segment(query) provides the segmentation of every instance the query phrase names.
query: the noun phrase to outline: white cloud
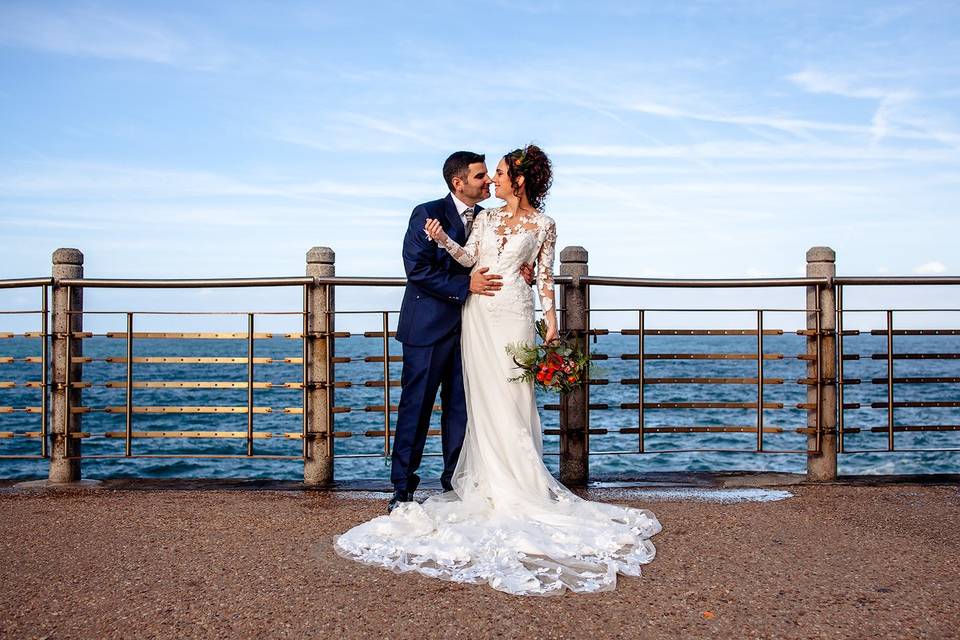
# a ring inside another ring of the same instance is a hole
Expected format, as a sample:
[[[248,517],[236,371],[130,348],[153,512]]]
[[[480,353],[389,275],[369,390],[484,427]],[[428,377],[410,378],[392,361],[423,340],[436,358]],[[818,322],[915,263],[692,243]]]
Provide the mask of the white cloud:
[[[776,129],[797,135],[811,131],[824,131],[844,133],[862,133],[866,130],[863,126],[840,123],[815,121],[796,118],[759,115],[743,115],[705,112],[675,108],[659,104],[647,102],[643,102],[625,106],[627,108],[638,112],[674,118],[683,118],[723,124],[737,125],[746,127],[755,126]]]
[[[235,176],[216,172],[71,162],[56,162],[40,166],[32,165],[18,172],[7,170],[0,178],[0,190],[8,196],[82,199],[101,198],[114,201],[120,197],[134,200],[208,198],[265,198],[330,202],[340,197],[387,198],[411,201],[434,192],[438,179],[429,179],[425,175],[415,178],[400,173],[396,183],[384,182],[373,183],[361,180],[306,180],[290,177]]]
[[[8,172],[0,178],[0,189],[8,194],[57,196],[63,194],[73,197],[94,194],[135,194],[140,197],[244,196],[267,195],[272,191],[236,179],[210,172],[125,167],[120,165],[77,163],[68,162],[30,169],[19,174]]]
[[[370,153],[421,153],[425,151],[446,152],[461,145],[460,141],[477,137],[472,124],[461,119],[439,116],[433,117],[405,117],[395,114],[383,117],[369,113],[326,113],[306,115],[288,115],[281,119],[277,119],[263,127],[262,134],[269,139],[323,151],[360,151]]]
[[[915,97],[913,91],[903,90],[890,90],[873,87],[857,86],[847,77],[809,69],[789,75],[787,79],[802,89],[811,93],[830,94],[853,98],[872,99],[882,100],[888,98],[911,99]]]
[[[957,162],[956,154],[948,150],[924,148],[896,148],[868,147],[825,142],[782,144],[726,140],[691,144],[675,144],[658,146],[614,144],[575,144],[555,145],[550,149],[554,154],[572,156],[618,159],[626,158],[692,160],[698,158],[717,160],[805,160],[822,159],[834,161],[851,160],[910,162]]]
[[[787,79],[802,89],[810,93],[834,95],[854,99],[876,100],[878,104],[871,119],[869,130],[874,142],[890,137],[923,140],[928,140],[955,147],[960,145],[960,134],[950,129],[944,121],[936,122],[929,116],[917,117],[915,103],[923,97],[913,89],[880,87],[864,83],[846,76],[808,69],[788,76]]]
[[[928,275],[941,274],[946,272],[947,268],[942,262],[936,261],[931,261],[914,267],[913,272],[917,274]]]
[[[83,56],[119,60],[130,60],[203,69],[217,68],[226,63],[228,56],[224,48],[207,35],[186,24],[163,24],[159,21],[134,18],[100,9],[80,7],[54,7],[36,3],[23,6],[8,5],[0,6],[0,43],[20,47],[72,56]]]

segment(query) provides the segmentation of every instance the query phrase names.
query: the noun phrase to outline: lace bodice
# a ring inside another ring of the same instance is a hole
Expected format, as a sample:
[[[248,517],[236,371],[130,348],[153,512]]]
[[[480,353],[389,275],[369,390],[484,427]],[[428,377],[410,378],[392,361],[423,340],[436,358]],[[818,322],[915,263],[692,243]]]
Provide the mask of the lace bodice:
[[[555,315],[554,270],[556,236],[556,225],[553,219],[539,212],[521,217],[510,226],[509,222],[510,214],[501,208],[485,209],[476,216],[472,231],[464,246],[461,246],[446,235],[439,242],[462,266],[478,268],[488,267],[491,273],[503,275],[504,290],[518,283],[525,284],[519,274],[521,265],[535,262],[536,274],[536,286],[544,313]],[[495,297],[510,292],[501,290]]]

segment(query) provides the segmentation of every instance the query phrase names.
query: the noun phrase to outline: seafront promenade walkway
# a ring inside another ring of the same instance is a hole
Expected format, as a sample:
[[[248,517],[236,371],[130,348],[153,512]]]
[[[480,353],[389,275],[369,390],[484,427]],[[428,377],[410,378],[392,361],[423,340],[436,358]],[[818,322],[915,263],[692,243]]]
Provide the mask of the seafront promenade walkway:
[[[786,476],[653,476],[638,484],[594,486],[584,492],[592,498],[652,508],[665,527],[654,539],[659,553],[640,578],[622,577],[615,592],[545,598],[517,598],[483,586],[458,585],[411,574],[401,575],[343,560],[332,551],[332,537],[354,524],[383,512],[386,495],[375,485],[354,485],[326,491],[307,490],[297,483],[113,480],[89,489],[26,488],[9,481],[0,483],[0,637],[7,638],[468,638],[956,638],[960,633],[960,478],[953,476],[886,479],[873,477],[816,485]],[[732,500],[750,496],[738,486],[790,492],[793,497],[765,502]]]

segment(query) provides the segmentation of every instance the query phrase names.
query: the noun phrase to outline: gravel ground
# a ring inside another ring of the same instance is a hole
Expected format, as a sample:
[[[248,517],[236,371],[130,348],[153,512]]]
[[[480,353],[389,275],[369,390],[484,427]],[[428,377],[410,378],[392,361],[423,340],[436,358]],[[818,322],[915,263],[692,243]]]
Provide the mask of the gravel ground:
[[[794,497],[779,501],[724,504],[666,497],[642,505],[631,492],[594,489],[589,497],[652,508],[665,528],[654,540],[659,553],[640,578],[622,577],[615,592],[542,598],[516,598],[483,586],[458,585],[412,574],[401,575],[343,560],[332,551],[332,536],[383,511],[386,501],[365,499],[358,493],[167,488],[162,490],[99,489],[75,491],[28,491],[0,488],[0,638],[326,637],[455,638],[515,637],[538,638],[960,638],[960,493],[956,484],[938,485],[872,485],[789,486]]]

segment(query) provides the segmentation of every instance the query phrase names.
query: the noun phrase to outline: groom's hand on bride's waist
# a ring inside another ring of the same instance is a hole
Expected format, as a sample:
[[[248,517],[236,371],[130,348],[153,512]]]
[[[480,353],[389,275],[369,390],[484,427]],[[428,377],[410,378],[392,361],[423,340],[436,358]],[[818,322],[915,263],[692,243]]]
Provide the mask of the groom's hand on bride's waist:
[[[474,272],[470,278],[470,292],[474,294],[492,296],[502,287],[502,276],[495,274],[488,274],[489,268],[485,267]]]
[[[533,265],[525,263],[522,264],[519,272],[521,276],[528,285],[532,285],[534,282],[534,274]]]

